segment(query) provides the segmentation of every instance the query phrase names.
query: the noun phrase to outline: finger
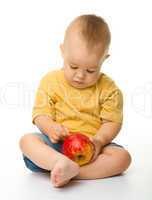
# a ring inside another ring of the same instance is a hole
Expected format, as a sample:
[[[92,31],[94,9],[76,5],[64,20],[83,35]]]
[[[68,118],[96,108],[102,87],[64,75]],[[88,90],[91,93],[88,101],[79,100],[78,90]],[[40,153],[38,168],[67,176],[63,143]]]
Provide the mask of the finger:
[[[97,153],[96,148],[94,148],[94,152],[91,160],[94,161],[97,157],[98,154]],[[94,147],[95,147],[95,146],[94,145]]]
[[[56,139],[51,135],[49,138],[52,143],[57,143],[59,141]]]
[[[54,129],[54,134],[60,138],[62,130],[63,129],[59,126],[55,126]]]
[[[95,145],[95,141],[94,140],[92,137],[89,137],[90,141]]]
[[[51,142],[54,143],[58,143],[58,141],[53,139],[54,138],[51,138]]]
[[[67,127],[63,126],[62,127],[63,133],[62,131],[63,135],[64,136],[68,136],[69,135],[69,131]]]
[[[67,136],[70,136],[71,135],[69,129],[66,127],[65,127],[67,132]]]
[[[59,139],[60,139],[58,135],[53,131],[51,135],[50,134],[50,138],[54,140],[55,141],[59,141]]]
[[[60,133],[61,137],[65,137],[66,136],[66,132],[64,128],[65,127],[61,125],[60,127],[61,129]]]
[[[55,132],[53,135],[52,133],[52,138],[55,140],[59,140],[60,138]]]
[[[88,136],[90,141],[94,142],[93,141],[93,138],[90,136]]]
[[[97,157],[97,156],[96,152],[94,156],[93,155],[92,161],[95,161]]]

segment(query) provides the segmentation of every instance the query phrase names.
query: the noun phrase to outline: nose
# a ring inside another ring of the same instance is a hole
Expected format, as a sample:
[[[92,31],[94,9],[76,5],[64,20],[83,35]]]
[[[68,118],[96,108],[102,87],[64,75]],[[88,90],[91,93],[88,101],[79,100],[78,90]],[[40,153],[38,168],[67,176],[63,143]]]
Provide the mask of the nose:
[[[81,80],[83,80],[85,76],[85,72],[81,70],[82,71],[78,71],[76,74],[76,76],[75,76],[78,81]]]

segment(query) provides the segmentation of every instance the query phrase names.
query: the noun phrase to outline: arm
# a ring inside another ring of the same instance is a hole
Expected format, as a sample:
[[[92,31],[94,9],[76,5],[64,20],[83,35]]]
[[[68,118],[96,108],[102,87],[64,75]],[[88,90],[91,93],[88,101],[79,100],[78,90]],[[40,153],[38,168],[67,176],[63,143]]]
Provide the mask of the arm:
[[[99,141],[100,141],[101,145],[103,146],[111,142],[117,135],[121,129],[122,124],[110,121],[104,120],[102,125],[99,129],[94,137],[96,139]]]
[[[110,89],[108,92],[106,89],[105,93],[107,94],[106,99],[106,101],[104,97],[103,100],[101,97],[101,106],[100,117],[102,120],[102,124],[100,128],[98,130],[95,136],[95,138],[99,140],[103,146],[109,143],[116,137],[120,130],[122,126],[123,116],[123,96],[121,90],[119,89],[114,85],[110,87],[113,88],[114,86],[114,89]]]
[[[101,96],[101,107],[100,116],[102,120],[102,124],[100,128],[97,130],[96,135],[92,138],[93,142],[95,145],[95,152],[94,159],[95,159],[105,145],[109,143],[116,137],[120,130],[122,125],[123,113],[123,99],[122,92],[118,89],[116,88],[115,90],[115,86],[114,84],[114,89],[105,92],[106,96],[106,98],[103,98],[103,96]]]
[[[68,127],[63,126],[63,125],[56,122],[52,120],[50,116],[44,115],[38,115],[38,116],[34,118],[34,122],[35,124],[41,131],[42,132],[48,136],[51,141],[51,142],[56,143],[60,140],[63,140],[66,136],[70,135],[70,133],[68,129],[66,128]]]
[[[121,128],[121,124],[119,123],[113,122],[111,121],[103,120],[103,124],[102,125],[99,129],[96,134],[93,138],[90,138],[93,143],[94,143],[95,147],[95,153],[93,158],[92,161],[96,159],[99,154],[104,146],[109,143],[116,137],[119,132]]]
[[[55,124],[55,121],[52,120],[51,117],[50,117],[46,115],[40,115],[36,117],[35,116],[34,123],[43,133],[45,133],[48,137],[50,132],[50,131],[52,123],[53,124]]]

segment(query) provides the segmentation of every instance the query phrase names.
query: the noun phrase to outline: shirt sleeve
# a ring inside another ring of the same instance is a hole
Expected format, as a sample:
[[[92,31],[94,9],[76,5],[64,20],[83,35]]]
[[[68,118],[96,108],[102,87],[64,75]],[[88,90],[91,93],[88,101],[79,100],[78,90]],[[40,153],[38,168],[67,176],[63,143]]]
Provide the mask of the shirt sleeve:
[[[123,97],[122,93],[120,89],[117,89],[113,90],[109,92],[107,92],[106,98],[102,99],[101,104],[100,116],[101,120],[104,119],[119,123],[122,123],[123,119]]]
[[[55,119],[55,107],[54,109],[55,102],[53,100],[52,96],[50,92],[51,90],[51,86],[47,83],[49,83],[47,79],[47,78],[44,77],[40,82],[38,89],[37,88],[35,99],[33,108],[32,113],[32,122],[34,125],[34,120],[36,116],[41,115],[45,115],[49,116],[53,119]]]

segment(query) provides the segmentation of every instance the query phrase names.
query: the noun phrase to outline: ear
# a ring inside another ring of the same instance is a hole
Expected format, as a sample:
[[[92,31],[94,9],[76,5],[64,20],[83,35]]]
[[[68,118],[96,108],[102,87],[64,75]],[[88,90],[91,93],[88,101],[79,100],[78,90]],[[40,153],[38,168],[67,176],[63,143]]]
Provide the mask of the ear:
[[[110,56],[108,53],[105,57],[105,59],[109,58]]]
[[[102,57],[101,64],[111,55],[107,54],[103,56],[105,57],[103,59]]]
[[[64,56],[64,51],[63,44],[60,44],[60,48],[62,59]]]

